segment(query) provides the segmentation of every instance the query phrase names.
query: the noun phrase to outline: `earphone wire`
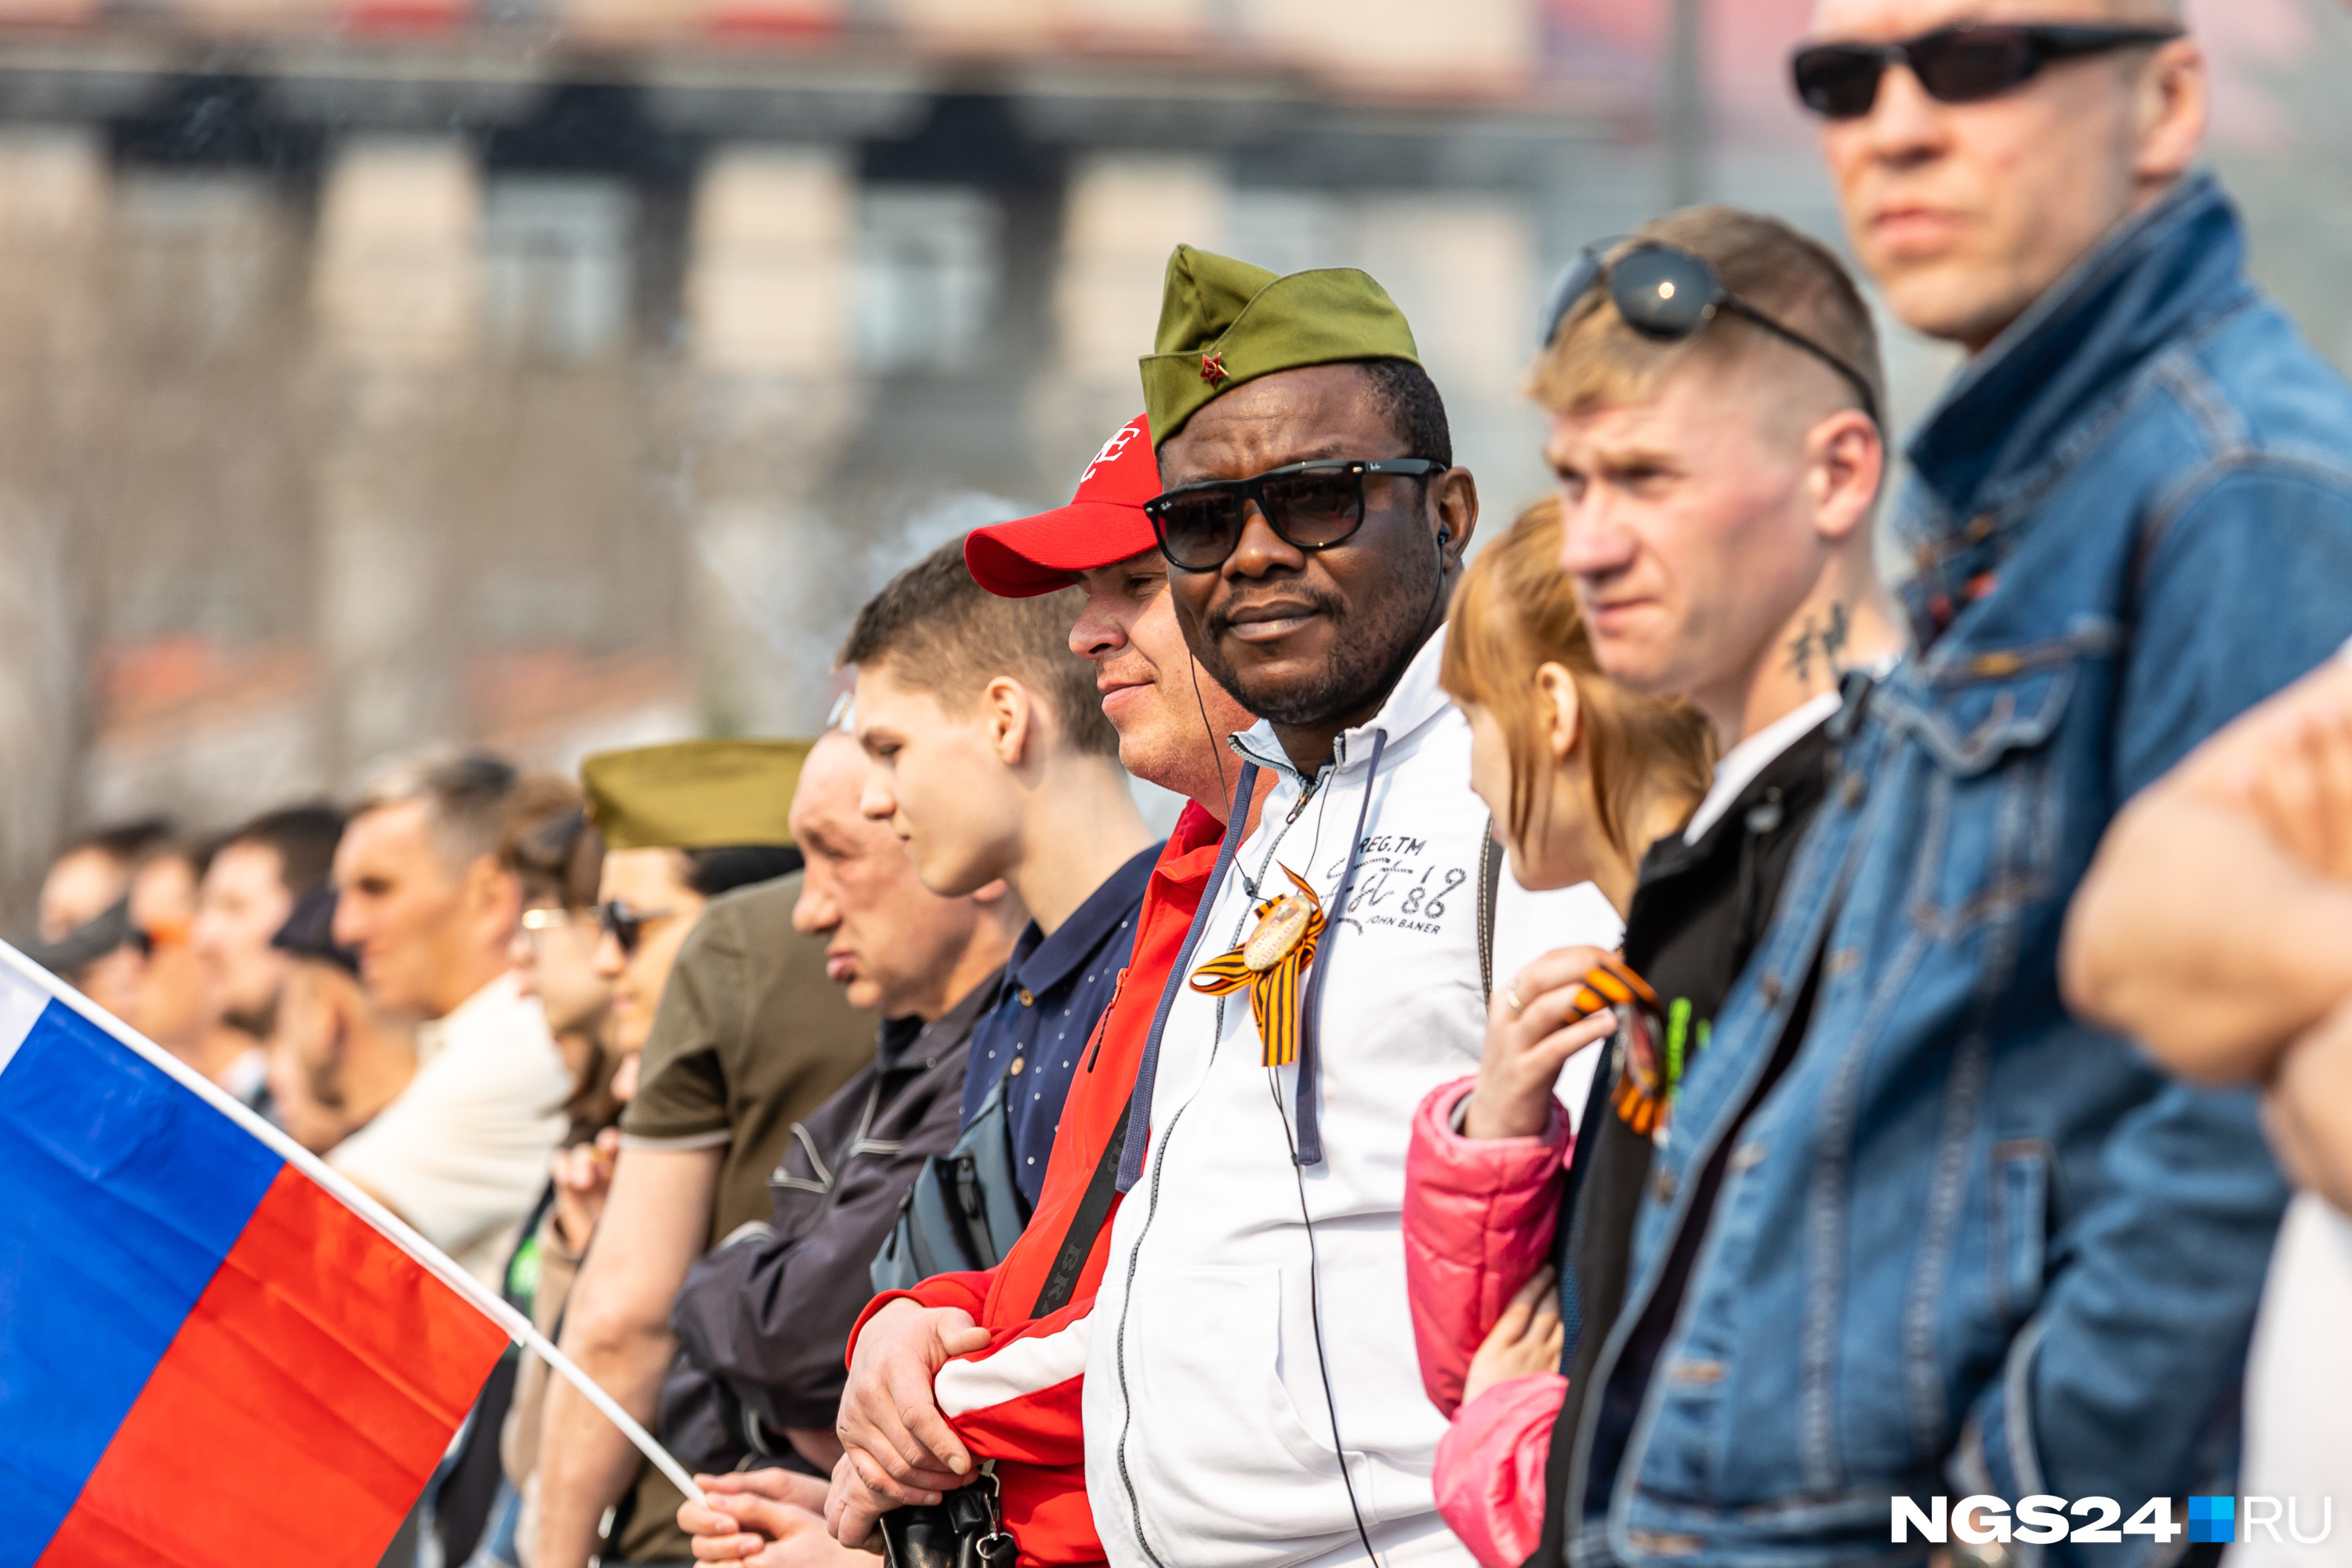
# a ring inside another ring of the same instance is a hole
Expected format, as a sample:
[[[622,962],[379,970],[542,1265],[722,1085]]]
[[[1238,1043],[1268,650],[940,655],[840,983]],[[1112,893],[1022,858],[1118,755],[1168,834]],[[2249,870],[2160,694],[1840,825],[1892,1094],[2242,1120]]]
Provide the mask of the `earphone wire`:
[[[1210,742],[1212,756],[1220,776],[1220,798],[1232,798],[1232,788],[1227,783],[1222,759],[1223,747],[1206,713],[1205,703],[1198,684],[1199,660],[1187,649],[1188,670],[1205,735]],[[1237,803],[1234,809],[1245,818],[1248,803]],[[1227,825],[1230,830],[1236,825]]]
[[[1297,1142],[1286,1108],[1283,1105],[1276,1070],[1268,1070],[1267,1080],[1291,1154],[1295,1180],[1309,1249],[1309,1292],[1310,1321],[1318,1352],[1318,1362],[1329,1419],[1336,1458],[1349,1500],[1354,1523],[1368,1560],[1376,1568],[1381,1568],[1380,1557],[1372,1545],[1354,1486],[1337,1413],[1336,1401],[1320,1321],[1319,1279],[1319,1253],[1304,1184],[1303,1169],[1297,1161]]]

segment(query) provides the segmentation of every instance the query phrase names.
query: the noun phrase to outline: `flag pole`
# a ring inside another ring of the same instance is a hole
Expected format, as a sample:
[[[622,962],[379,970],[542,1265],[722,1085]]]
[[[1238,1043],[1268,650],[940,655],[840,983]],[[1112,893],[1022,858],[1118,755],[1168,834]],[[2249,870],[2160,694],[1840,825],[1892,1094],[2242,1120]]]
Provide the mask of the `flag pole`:
[[[688,1498],[700,1504],[709,1500],[681,1464],[601,1386],[499,1294],[433,1245],[381,1203],[270,1122],[1,940],[0,961],[36,990],[61,1003],[196,1094],[342,1203],[444,1283],[505,1330],[510,1339],[538,1355],[597,1409]],[[0,1034],[0,1068],[4,1068],[19,1041]]]
[[[529,1320],[515,1312],[511,1324],[500,1320],[519,1343],[541,1357],[551,1368],[614,1423],[650,1463],[655,1465],[688,1499],[707,1505],[708,1498],[677,1459],[582,1368],[542,1334]]]

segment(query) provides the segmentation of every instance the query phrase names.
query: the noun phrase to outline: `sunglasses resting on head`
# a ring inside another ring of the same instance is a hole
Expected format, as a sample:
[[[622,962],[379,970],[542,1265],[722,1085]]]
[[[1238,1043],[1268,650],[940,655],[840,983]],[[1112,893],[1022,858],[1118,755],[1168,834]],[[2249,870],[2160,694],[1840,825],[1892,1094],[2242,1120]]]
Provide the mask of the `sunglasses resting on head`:
[[[1548,347],[1555,341],[1567,316],[1595,287],[1605,287],[1622,320],[1636,332],[1659,342],[1675,342],[1694,335],[1725,311],[1735,313],[1826,363],[1853,386],[1865,414],[1883,427],[1875,392],[1868,379],[1847,359],[1783,323],[1724,286],[1712,262],[1690,251],[1659,242],[1607,240],[1586,247],[1556,282],[1542,316],[1541,342]],[[1612,259],[1610,250],[1623,246]]]

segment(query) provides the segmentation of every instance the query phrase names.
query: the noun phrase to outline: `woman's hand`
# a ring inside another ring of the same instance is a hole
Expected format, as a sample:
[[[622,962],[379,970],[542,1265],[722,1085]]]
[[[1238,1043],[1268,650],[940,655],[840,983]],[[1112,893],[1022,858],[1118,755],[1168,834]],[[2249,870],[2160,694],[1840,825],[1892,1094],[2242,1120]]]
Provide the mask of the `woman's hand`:
[[[1467,1405],[1488,1388],[1517,1378],[1558,1371],[1564,1346],[1564,1328],[1554,1287],[1555,1270],[1547,1264],[1513,1298],[1472,1359],[1465,1379],[1463,1403]]]
[[[1589,1012],[1587,1004],[1601,1000],[1585,984],[1585,976],[1597,968],[1625,973],[1615,955],[1588,945],[1554,950],[1532,963],[1493,995],[1481,1066],[1465,1113],[1463,1132],[1473,1140],[1541,1135],[1549,1121],[1553,1088],[1566,1061],[1577,1052],[1608,1037],[1615,1028],[1615,1016],[1606,1005]]]
[[[583,1251],[602,1212],[609,1193],[620,1137],[617,1128],[608,1128],[598,1133],[593,1142],[575,1144],[558,1150],[550,1160],[554,1190],[554,1217],[561,1239],[574,1254]]]

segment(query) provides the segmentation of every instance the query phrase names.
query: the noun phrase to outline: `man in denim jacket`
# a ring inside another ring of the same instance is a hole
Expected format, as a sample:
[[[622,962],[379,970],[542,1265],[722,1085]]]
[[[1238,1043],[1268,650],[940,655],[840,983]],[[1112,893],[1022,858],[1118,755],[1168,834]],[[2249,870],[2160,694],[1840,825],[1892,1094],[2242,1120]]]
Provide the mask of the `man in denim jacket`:
[[[1919,1531],[1890,1546],[1892,1497],[2111,1498],[2127,1522],[2147,1499],[2231,1489],[2231,1424],[2251,1321],[2286,1189],[2262,1141],[2252,1096],[2169,1084],[2128,1042],[2070,1020],[2058,998],[2055,962],[2067,900],[2117,807],[2230,718],[2319,663],[2352,629],[2352,394],[2243,278],[2238,219],[2212,179],[2190,171],[2206,101],[2202,58],[2155,0],[1822,0],[1809,44],[1913,45],[1797,60],[1860,258],[1909,325],[1963,344],[1973,357],[1914,440],[1897,521],[1913,554],[1914,658],[1876,686],[1852,676],[1832,793],[1789,875],[1779,921],[1736,987],[1684,1089],[1638,1221],[1631,1289],[1587,1392],[1563,1521],[1575,1563],[1821,1564],[1924,1559]],[[1958,68],[1933,28],[2052,19],[2076,28],[2016,27],[2003,80]],[[2139,1530],[2041,1547],[2055,1560],[2146,1558],[2153,1511]]]

